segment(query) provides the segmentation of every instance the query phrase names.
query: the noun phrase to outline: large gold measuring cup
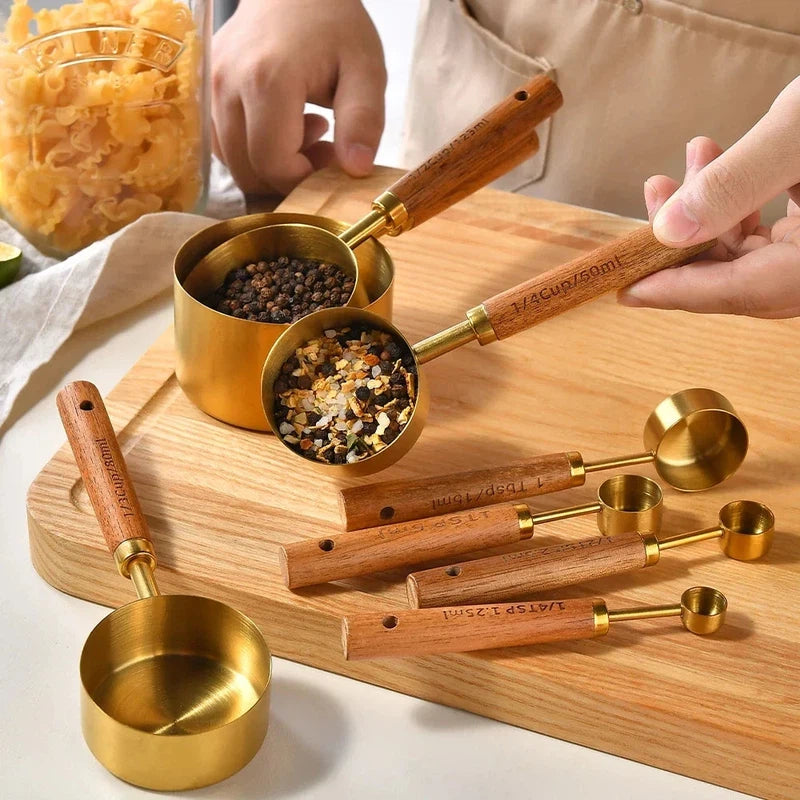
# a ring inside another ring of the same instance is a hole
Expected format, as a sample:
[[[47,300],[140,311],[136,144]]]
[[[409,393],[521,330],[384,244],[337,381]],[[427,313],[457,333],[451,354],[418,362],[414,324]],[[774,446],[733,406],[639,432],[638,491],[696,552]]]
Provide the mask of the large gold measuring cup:
[[[270,651],[257,627],[250,619],[225,604],[199,596],[159,596],[154,575],[155,553],[143,515],[99,392],[90,382],[72,382],[57,397],[59,412],[99,523],[121,575],[132,580],[140,599],[119,608],[98,624],[87,638],[80,660],[82,729],[90,750],[111,773],[135,785],[158,790],[194,789],[224,779],[243,767],[256,754],[267,732],[271,667]]]
[[[727,398],[712,389],[692,388],[674,393],[659,403],[647,419],[644,429],[644,452],[586,462],[580,452],[572,451],[538,456],[515,463],[490,468],[385,482],[340,490],[340,506],[346,531],[393,522],[401,522],[496,504],[519,498],[547,494],[582,485],[589,473],[653,463],[660,477],[675,488],[684,491],[698,491],[708,489],[730,477],[742,463],[748,449],[748,436],[744,424]]]
[[[268,430],[260,401],[260,376],[268,351],[287,325],[238,319],[204,306],[203,299],[219,286],[230,269],[256,261],[280,256],[308,258],[334,263],[356,280],[348,305],[390,313],[392,260],[376,238],[384,234],[397,235],[414,228],[500,176],[536,152],[540,145],[534,127],[561,107],[563,97],[555,83],[545,76],[537,76],[484,114],[414,170],[401,177],[374,200],[368,214],[349,226],[327,218],[284,214],[256,227],[237,225],[225,241],[214,241],[202,230],[176,255],[174,288],[177,361],[176,375],[187,396],[206,412],[226,422],[259,430]],[[213,242],[197,259],[198,246]]]
[[[484,345],[504,339],[578,306],[607,292],[621,288],[653,272],[682,263],[712,246],[714,241],[687,248],[668,248],[655,238],[650,227],[646,226],[574,260],[537,276],[491,298],[466,312],[466,319],[412,346],[400,330],[377,315],[360,309],[339,308],[317,311],[293,323],[275,343],[265,363],[261,381],[262,400],[269,425],[279,440],[299,458],[304,458],[283,440],[275,413],[274,385],[281,372],[282,365],[313,338],[322,337],[327,329],[339,330],[355,325],[387,331],[399,345],[412,354],[417,375],[417,397],[414,410],[395,440],[379,452],[352,463],[334,464],[308,459],[303,459],[313,466],[328,470],[337,470],[341,476],[368,475],[388,467],[408,452],[421,433],[427,415],[429,388],[421,365],[473,341]]]

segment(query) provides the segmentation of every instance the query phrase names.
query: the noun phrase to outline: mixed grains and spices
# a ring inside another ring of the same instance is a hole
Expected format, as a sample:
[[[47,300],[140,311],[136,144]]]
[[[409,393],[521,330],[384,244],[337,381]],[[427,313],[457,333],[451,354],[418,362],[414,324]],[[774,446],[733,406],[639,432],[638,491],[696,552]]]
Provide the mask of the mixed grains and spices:
[[[335,330],[325,330],[323,336],[310,340],[282,365],[281,375],[274,382],[275,414],[281,437],[290,447],[309,459],[336,464],[353,463],[375,454],[393,442],[411,417],[416,399],[416,368],[414,358],[406,346],[398,343],[393,336],[385,331],[353,326]]]
[[[267,323],[291,323],[316,310],[346,305],[354,289],[355,280],[336,265],[311,259],[281,257],[275,260],[252,263],[229,271],[222,285],[204,300],[204,304],[222,313],[238,318]]]

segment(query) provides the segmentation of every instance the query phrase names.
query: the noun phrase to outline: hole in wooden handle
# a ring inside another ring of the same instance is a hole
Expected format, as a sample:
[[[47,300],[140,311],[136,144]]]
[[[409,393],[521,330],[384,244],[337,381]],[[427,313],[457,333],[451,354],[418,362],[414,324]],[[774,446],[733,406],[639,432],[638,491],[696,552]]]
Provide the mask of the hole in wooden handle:
[[[526,90],[521,90],[516,92],[514,96],[516,100],[521,102],[526,100],[529,98],[529,94]]]
[[[395,509],[390,506],[386,506],[380,510],[379,514],[381,519],[388,520],[392,518],[395,513]]]
[[[324,539],[319,542],[319,548],[325,552],[329,552],[333,550],[335,546],[335,542],[331,539]]]
[[[94,409],[94,405],[90,400],[85,400],[80,403],[79,408],[84,411],[90,411]]]
[[[399,621],[397,616],[392,615],[384,617],[382,621],[383,627],[387,629],[392,629],[398,626]]]
[[[458,577],[461,573],[461,567],[457,566],[450,566],[445,569],[445,574],[452,577]]]

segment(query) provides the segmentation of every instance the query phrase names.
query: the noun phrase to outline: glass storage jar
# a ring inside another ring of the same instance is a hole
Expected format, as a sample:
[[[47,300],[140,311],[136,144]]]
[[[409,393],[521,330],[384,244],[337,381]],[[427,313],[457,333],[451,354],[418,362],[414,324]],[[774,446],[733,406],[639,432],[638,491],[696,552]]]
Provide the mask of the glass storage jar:
[[[212,7],[206,0],[91,0],[59,5],[50,0],[0,0],[4,5],[3,33],[0,37],[0,213],[41,250],[56,255],[70,254],[126,225],[143,214],[165,210],[199,212],[205,203],[209,163],[209,111],[207,69]]]

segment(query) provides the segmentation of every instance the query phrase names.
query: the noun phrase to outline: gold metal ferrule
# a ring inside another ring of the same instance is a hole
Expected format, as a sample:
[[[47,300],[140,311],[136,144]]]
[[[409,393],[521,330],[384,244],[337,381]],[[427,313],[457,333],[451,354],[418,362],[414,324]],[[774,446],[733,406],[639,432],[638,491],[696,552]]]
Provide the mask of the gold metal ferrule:
[[[660,559],[660,548],[659,541],[655,534],[650,531],[645,533],[640,533],[644,547],[645,555],[645,560],[644,567],[654,566]]]
[[[534,527],[534,522],[528,505],[524,504],[516,504],[513,507],[517,515],[521,541],[533,537]]]
[[[373,201],[371,211],[340,234],[339,238],[350,248],[355,248],[371,236],[376,238],[385,233],[395,236],[408,229],[412,224],[404,204],[394,195],[390,192],[385,192]]]
[[[467,319],[429,337],[414,345],[414,351],[419,363],[425,363],[475,340],[484,345],[498,340],[483,304],[466,312]]]
[[[593,603],[594,631],[594,636],[600,636],[604,635],[608,632],[610,622],[608,609],[606,603],[600,599],[595,599]]]
[[[157,563],[154,547],[148,539],[139,538],[125,540],[118,545],[114,552],[114,559],[119,572],[124,578],[130,578],[130,565],[132,560],[136,559],[140,559],[148,562],[151,570],[155,570]]]
[[[582,455],[576,451],[569,451],[564,454],[569,464],[570,476],[573,485],[581,485],[585,482],[586,470]]]
[[[413,226],[413,221],[410,217],[404,203],[395,195],[389,191],[385,191],[373,201],[373,209],[379,210],[384,216],[386,220],[387,229],[386,231],[389,235],[396,236]]]
[[[470,309],[466,312],[466,316],[475,333],[477,340],[482,346],[497,341],[497,337],[484,306],[481,305]]]

